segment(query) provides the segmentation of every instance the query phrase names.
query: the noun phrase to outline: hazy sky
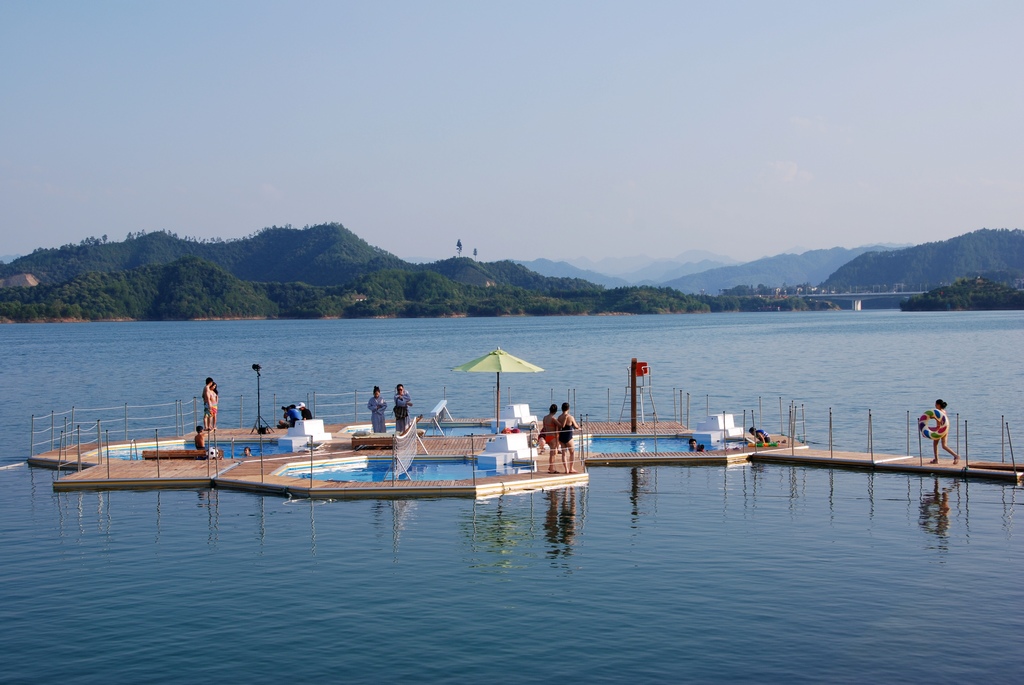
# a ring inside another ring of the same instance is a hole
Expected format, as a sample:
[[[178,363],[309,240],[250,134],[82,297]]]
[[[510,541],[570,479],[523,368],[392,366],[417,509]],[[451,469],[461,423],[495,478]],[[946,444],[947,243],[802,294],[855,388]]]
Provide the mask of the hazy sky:
[[[1,0],[0,16],[0,254],[22,253],[102,235],[121,241],[128,232],[166,229],[182,236],[238,238],[266,226],[339,221],[364,239],[407,259],[451,257],[457,239],[483,260],[677,254],[699,248],[746,260],[789,250],[942,240],[977,229],[1024,227],[1024,2],[707,1],[703,2],[473,2],[185,2]]]

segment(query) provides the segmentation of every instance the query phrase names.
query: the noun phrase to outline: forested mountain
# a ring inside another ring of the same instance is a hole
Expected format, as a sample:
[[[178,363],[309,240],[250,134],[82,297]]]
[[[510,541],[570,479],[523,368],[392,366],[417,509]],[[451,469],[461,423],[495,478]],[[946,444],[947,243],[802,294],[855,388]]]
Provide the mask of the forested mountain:
[[[587,290],[593,290],[596,284],[577,278],[559,278],[543,276],[515,262],[508,260],[485,263],[462,257],[449,259],[421,266],[421,268],[441,274],[454,281],[469,285],[487,286],[492,285],[511,285],[547,293]]]
[[[982,229],[949,240],[925,244],[905,249],[865,253],[839,268],[822,283],[825,288],[846,289],[858,287],[903,284],[909,289],[927,289],[943,283],[951,283],[959,277],[987,276],[997,280],[1005,280],[1024,275],[1024,230]]]
[[[1014,289],[1001,283],[997,283],[984,278],[962,278],[949,285],[939,287],[921,295],[914,296],[899,304],[902,311],[952,311],[975,310],[1024,310],[1024,291]]]
[[[454,258],[430,264],[412,264],[368,243],[337,222],[304,228],[269,227],[245,238],[229,241],[198,241],[164,232],[130,235],[124,242],[108,242],[104,239],[89,238],[76,245],[67,245],[54,249],[40,249],[0,267],[0,278],[30,272],[43,283],[57,284],[90,272],[115,272],[147,265],[167,264],[185,256],[196,256],[216,264],[240,279],[260,282],[303,283],[326,286],[347,284],[362,276],[384,270],[435,271],[454,281],[470,285],[512,285],[548,292],[594,288],[593,284],[577,279],[543,277],[511,261],[486,263],[467,258]]]
[[[829,307],[796,297],[787,298],[735,289],[734,285],[815,283],[832,272],[828,285],[941,283],[961,276],[994,275],[1002,281],[1024,274],[1024,231],[982,230],[940,243],[862,254],[871,248],[821,250],[774,257],[678,279],[676,287],[716,293],[732,283],[729,295],[693,297],[670,287],[631,286],[607,289],[582,279],[543,276],[513,261],[484,263],[468,258],[451,258],[431,264],[410,264],[362,240],[339,224],[326,224],[302,229],[272,227],[235,241],[195,241],[164,233],[132,235],[120,244],[92,238],[54,250],[39,250],[0,267],[0,278],[32,273],[42,282],[32,287],[32,279],[20,275],[11,282],[25,287],[0,287],[0,321],[143,319],[150,320],[227,318],[408,317],[748,311]],[[977,289],[967,307],[990,306],[998,300],[989,290]],[[836,267],[854,254],[859,255],[846,266]],[[961,306],[947,299],[941,306]]]
[[[101,320],[118,319],[173,320],[203,318],[238,318],[271,316],[277,313],[276,306],[253,284],[241,281],[218,266],[193,256],[189,256],[167,265],[147,265],[130,270],[110,273],[90,272],[59,284],[43,284],[30,288],[0,288],[0,318],[16,321],[51,320]]]
[[[224,318],[421,317],[593,314],[619,313],[642,314],[779,309],[806,309],[809,303],[800,298],[696,298],[668,288],[634,287],[610,289],[581,287],[551,294],[512,285],[465,285],[432,271],[383,270],[361,276],[344,286],[316,286],[303,283],[244,282],[217,265],[192,255],[168,264],[143,266],[128,271],[87,273],[61,284],[0,288],[0,321],[111,320],[170,320]]]
[[[839,248],[807,251],[799,255],[785,254],[761,259],[741,265],[722,267],[672,280],[662,284],[689,293],[705,292],[713,294],[741,285],[778,287],[785,284],[818,283],[834,272],[838,267],[872,248],[868,247],[851,248]]]
[[[340,224],[332,223],[300,229],[285,227],[266,228],[246,238],[229,241],[199,241],[165,232],[130,234],[124,242],[108,242],[104,239],[89,238],[76,245],[69,244],[55,249],[39,249],[6,265],[0,265],[0,277],[30,272],[43,283],[60,283],[88,272],[113,272],[154,264],[167,264],[189,254],[218,264],[239,278],[255,281],[298,281],[321,285],[338,285],[352,280],[360,275],[385,268],[408,268],[412,266],[392,254],[370,245]]]

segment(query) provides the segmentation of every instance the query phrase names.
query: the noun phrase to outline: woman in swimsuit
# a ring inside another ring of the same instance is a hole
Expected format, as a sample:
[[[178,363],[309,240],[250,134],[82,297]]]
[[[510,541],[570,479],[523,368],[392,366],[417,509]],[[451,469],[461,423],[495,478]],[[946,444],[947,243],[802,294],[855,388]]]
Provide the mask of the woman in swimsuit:
[[[947,432],[943,434],[940,440],[933,440],[933,446],[934,458],[930,463],[935,464],[939,463],[938,450],[940,443],[943,449],[954,457],[953,464],[958,464],[959,460],[959,455],[949,447],[947,441],[949,432],[947,427]],[[936,413],[946,417],[945,409],[949,405],[941,399],[936,399],[935,406]],[[948,427],[948,417],[946,421]]]
[[[568,402],[565,402],[561,405],[562,413],[557,419],[558,429],[558,439],[563,466],[566,473],[576,473],[574,466],[574,446],[573,442],[574,434],[572,430],[581,428],[574,418],[569,412],[570,406]],[[566,457],[567,450],[569,455],[569,459],[567,464]]]

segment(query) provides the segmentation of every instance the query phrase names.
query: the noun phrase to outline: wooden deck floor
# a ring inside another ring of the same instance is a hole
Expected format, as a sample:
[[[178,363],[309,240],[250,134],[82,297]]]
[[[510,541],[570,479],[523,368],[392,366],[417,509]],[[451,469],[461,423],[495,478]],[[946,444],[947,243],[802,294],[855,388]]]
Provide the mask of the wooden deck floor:
[[[428,481],[385,483],[325,481],[274,475],[283,465],[308,463],[309,453],[267,456],[262,459],[201,461],[173,460],[113,460],[83,461],[80,472],[76,461],[55,453],[34,455],[29,464],[59,469],[60,474],[53,486],[55,490],[92,489],[206,488],[211,487],[319,498],[372,497],[427,497],[448,496],[481,497],[509,492],[587,484],[589,474],[547,474],[548,456],[546,452],[539,457],[538,473],[497,476],[467,481]],[[999,462],[962,461],[955,466],[949,459],[933,465],[925,459],[900,455],[817,450],[797,443],[776,448],[720,451],[599,454],[583,450],[587,466],[651,466],[658,465],[721,466],[750,462],[798,464],[818,467],[942,474],[1022,483],[1024,471]],[[471,456],[484,450],[487,438],[482,435],[462,437],[423,437],[423,443],[430,456]],[[337,438],[313,453],[313,463],[344,456],[390,456],[390,450],[361,449],[354,453],[343,425],[328,428]],[[674,421],[638,425],[638,435],[672,435],[688,432],[683,425]],[[586,427],[590,434],[622,435],[631,433],[628,422],[591,422]],[[226,429],[218,432],[218,442],[249,441],[256,437],[247,429]],[[556,469],[561,470],[560,458],[555,458]]]
[[[1024,469],[1019,468],[1015,471],[1010,464],[986,461],[968,461],[962,458],[959,463],[954,465],[951,460],[942,460],[937,464],[931,464],[927,458],[894,454],[866,453],[812,449],[798,449],[781,448],[772,450],[752,452],[749,456],[751,462],[797,464],[836,468],[949,475],[975,479],[988,479],[1021,483],[1024,478]]]
[[[59,491],[86,489],[94,490],[172,488],[209,488],[218,476],[236,467],[240,462],[232,460],[198,461],[176,460],[158,461],[152,460],[138,460],[132,461],[112,459],[107,463],[97,464],[79,471],[73,471],[54,480],[53,489]]]

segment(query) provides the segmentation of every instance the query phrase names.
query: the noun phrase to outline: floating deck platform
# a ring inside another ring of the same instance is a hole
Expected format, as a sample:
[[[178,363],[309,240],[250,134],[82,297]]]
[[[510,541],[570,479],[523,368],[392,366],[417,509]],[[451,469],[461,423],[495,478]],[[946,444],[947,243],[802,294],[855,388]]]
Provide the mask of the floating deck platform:
[[[374,482],[315,480],[274,474],[283,466],[309,464],[311,458],[308,451],[244,459],[193,460],[173,458],[125,460],[104,458],[93,449],[94,455],[79,462],[77,455],[56,451],[35,455],[27,461],[30,465],[58,470],[61,474],[53,483],[54,491],[141,489],[193,489],[216,488],[317,499],[457,497],[485,498],[504,494],[588,484],[588,473],[523,473],[441,481],[407,480]],[[422,441],[432,455],[470,457],[483,450],[487,441],[481,436],[468,437],[423,437]],[[345,435],[343,431],[324,448],[314,451],[312,458],[313,465],[341,457],[386,456],[391,450],[352,450],[351,436]],[[250,442],[254,438],[242,430],[222,430],[218,444],[226,444],[232,440]],[[162,451],[174,456],[182,450],[169,447]]]
[[[62,474],[52,483],[55,491],[134,489],[199,489],[213,487],[252,492],[324,499],[438,497],[486,497],[510,493],[588,484],[588,473],[547,473],[548,457],[546,451],[537,458],[537,472],[481,477],[466,480],[372,482],[316,480],[274,474],[282,466],[323,462],[347,456],[387,456],[391,450],[366,448],[354,452],[351,436],[340,426],[331,428],[336,438],[311,456],[306,452],[250,458],[194,461],[180,459],[108,460],[95,457],[80,461],[55,451],[33,456],[28,464],[56,469]],[[772,448],[756,448],[749,444],[740,449],[693,452],[655,452],[600,454],[577,449],[577,459],[584,458],[586,466],[616,466],[633,467],[663,465],[716,466],[756,463],[796,464],[804,466],[928,474],[994,480],[1019,484],[1024,480],[1024,469],[1000,462],[962,460],[954,465],[950,459],[932,465],[927,459],[907,455],[818,450],[796,442]],[[480,453],[486,445],[486,435],[462,437],[425,436],[421,439],[431,455],[472,457]],[[662,422],[640,426],[637,436],[688,434],[687,429],[677,422]],[[606,435],[631,435],[628,422],[587,422],[587,433]],[[243,430],[223,430],[219,442],[250,441],[255,437]],[[556,456],[554,466],[561,470],[561,460]]]

